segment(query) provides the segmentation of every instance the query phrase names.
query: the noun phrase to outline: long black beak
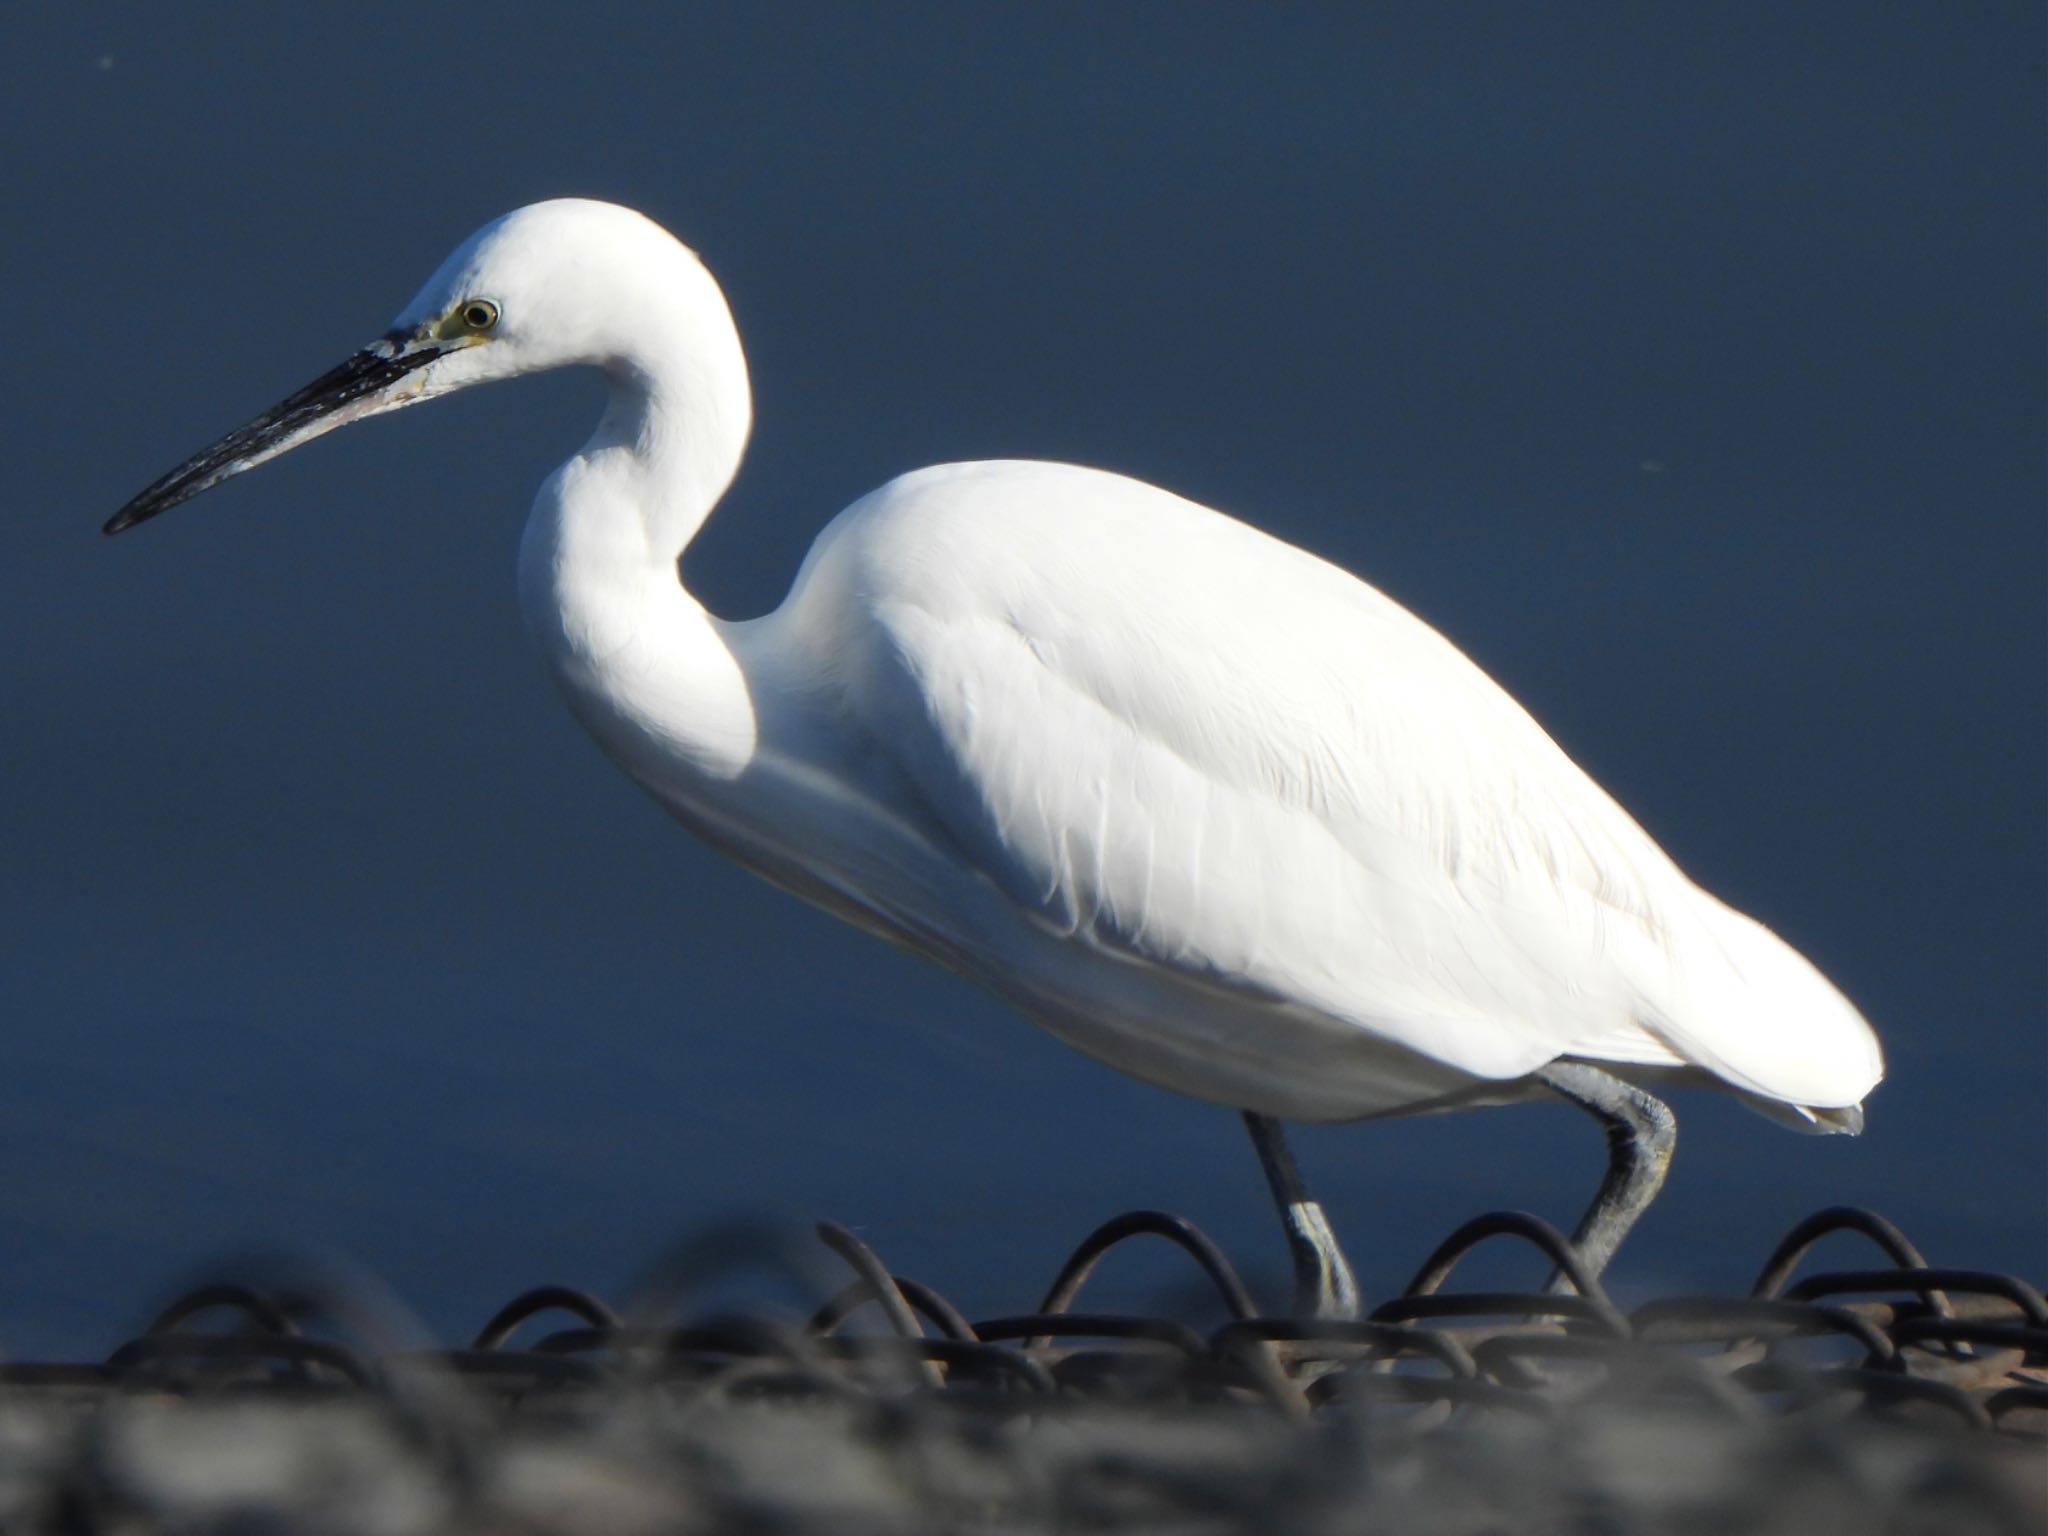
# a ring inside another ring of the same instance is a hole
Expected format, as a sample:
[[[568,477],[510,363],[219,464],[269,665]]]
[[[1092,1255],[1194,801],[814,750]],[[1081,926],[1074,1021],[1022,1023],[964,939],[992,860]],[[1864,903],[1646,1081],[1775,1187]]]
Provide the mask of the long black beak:
[[[447,348],[396,331],[368,347],[155,481],[106,522],[102,532],[113,536],[343,423],[409,402],[410,396],[380,400],[375,397],[409,374],[445,354]]]

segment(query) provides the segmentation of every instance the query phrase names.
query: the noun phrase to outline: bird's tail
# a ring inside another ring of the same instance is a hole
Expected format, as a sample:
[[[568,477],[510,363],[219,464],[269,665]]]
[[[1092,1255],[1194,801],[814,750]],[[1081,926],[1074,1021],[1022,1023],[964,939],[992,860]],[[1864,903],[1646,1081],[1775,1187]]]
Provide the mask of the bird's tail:
[[[1739,1089],[1771,1117],[1811,1132],[1856,1134],[1862,1127],[1861,1101],[1883,1077],[1882,1051],[1873,1030],[1853,1004],[1806,958],[1766,927],[1701,891],[1696,923],[1679,942],[1684,1009],[1659,1009],[1655,1027],[1682,1055]]]

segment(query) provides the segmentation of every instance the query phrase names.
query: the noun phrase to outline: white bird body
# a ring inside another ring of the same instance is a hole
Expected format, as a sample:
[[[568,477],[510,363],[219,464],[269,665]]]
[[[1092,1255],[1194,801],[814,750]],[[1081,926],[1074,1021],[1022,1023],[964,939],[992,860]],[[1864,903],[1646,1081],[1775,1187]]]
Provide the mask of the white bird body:
[[[1128,1072],[1189,1094],[1286,1118],[1329,1121],[1516,1095],[1529,1072],[1564,1057],[1660,1075],[1688,1068],[1760,1101],[1838,1123],[1882,1074],[1875,1039],[1855,1009],[1788,945],[1697,888],[1507,694],[1433,629],[1347,571],[1142,481],[1072,466],[1014,461],[940,466],[903,476],[846,509],[820,536],[780,609],[734,624],[707,615],[677,579],[678,557],[737,469],[750,418],[744,361],[721,294],[693,255],[639,216],[597,207],[629,278],[612,285],[633,325],[583,322],[611,342],[612,402],[596,437],[542,488],[521,550],[523,608],[574,710],[617,762],[701,836],[778,885],[979,982],[1070,1043]],[[401,327],[469,293],[504,289],[505,243],[554,244],[564,205],[540,205],[487,230],[428,284]]]
[[[780,886],[976,981],[1087,1054],[1171,1089],[1275,1117],[1334,1121],[1541,1092],[1529,1075],[1557,1061],[1600,1063],[1625,1077],[1693,1076],[1816,1129],[1851,1129],[1883,1065],[1870,1027],[1818,971],[1769,931],[1702,892],[1503,690],[1432,628],[1353,575],[1239,522],[1145,483],[1095,470],[1032,461],[953,464],[906,474],[847,508],[822,532],[780,608],[746,623],[710,616],[681,585],[677,561],[736,473],[751,421],[746,367],[723,295],[693,254],[640,214],[567,200],[523,209],[483,229],[443,264],[382,343],[155,485],[109,526],[119,529],[338,423],[491,378],[582,362],[604,371],[612,397],[595,436],[541,488],[521,547],[521,594],[529,626],[577,716],[621,766],[706,841]]]
[[[1559,1057],[1662,1069],[1697,1065],[1751,1095],[1803,1108],[1847,1108],[1867,1091],[1875,1053],[1843,1070],[1843,1047],[1870,1038],[1860,1018],[1792,949],[1699,890],[1497,685],[1431,628],[1348,572],[1144,482],[1068,465],[1000,462],[943,466],[903,476],[844,511],[819,538],[782,607],[746,624],[710,618],[675,580],[673,551],[600,624],[623,638],[605,657],[567,641],[558,617],[614,584],[579,561],[577,534],[593,521],[559,477],[542,494],[525,544],[526,608],[577,715],[627,772],[718,848],[781,886],[976,980],[1087,1054],[1184,1093],[1289,1119],[1348,1119],[1476,1098]]]

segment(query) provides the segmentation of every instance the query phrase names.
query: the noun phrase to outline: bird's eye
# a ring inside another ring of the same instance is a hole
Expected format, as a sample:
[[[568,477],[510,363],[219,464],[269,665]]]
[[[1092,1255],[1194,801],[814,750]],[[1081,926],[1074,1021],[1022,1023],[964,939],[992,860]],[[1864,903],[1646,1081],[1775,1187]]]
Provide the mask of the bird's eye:
[[[487,299],[472,299],[462,306],[459,313],[463,325],[472,332],[488,331],[495,326],[499,317],[498,307]]]

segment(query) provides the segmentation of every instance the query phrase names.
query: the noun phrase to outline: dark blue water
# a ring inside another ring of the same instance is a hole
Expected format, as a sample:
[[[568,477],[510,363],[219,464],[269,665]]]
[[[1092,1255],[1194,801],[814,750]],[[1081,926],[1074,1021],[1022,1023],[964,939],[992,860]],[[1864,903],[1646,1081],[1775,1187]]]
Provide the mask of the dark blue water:
[[[1128,470],[1237,513],[1363,573],[1443,628],[1496,675],[1705,883],[1784,931],[1866,1007],[1893,1063],[1861,1142],[1796,1138],[1712,1096],[1684,1097],[1678,1171],[1617,1273],[1636,1288],[1742,1285],[1780,1229],[1821,1203],[1875,1203],[1942,1261],[2039,1271],[2048,1265],[2044,899],[2042,20],[2036,9],[1570,7],[1568,14],[1413,7],[485,6],[206,10],[128,4],[0,14],[0,335],[5,335],[0,698],[0,1346],[18,1353],[106,1348],[192,1265],[250,1241],[347,1254],[452,1333],[543,1277],[616,1290],[672,1235],[733,1211],[835,1216],[972,1309],[1025,1305],[1068,1243],[1123,1206],[1177,1208],[1278,1273],[1262,1187],[1232,1116],[1124,1080],[1064,1051],[967,989],[757,885],[687,839],[586,745],[525,652],[512,595],[513,548],[534,483],[582,439],[598,393],[574,376],[487,391],[330,439],[111,545],[97,524],[148,479],[372,337],[455,240],[509,206],[569,192],[636,203],[696,244],[726,285],[751,353],[760,407],[752,460],[688,569],[720,612],[771,607],[828,515],[896,471],[943,459],[1028,454]],[[1455,1219],[1506,1204],[1569,1220],[1598,1166],[1597,1136],[1563,1108],[1530,1107],[1430,1122],[1317,1131],[1302,1153],[1374,1289],[1398,1282]]]

